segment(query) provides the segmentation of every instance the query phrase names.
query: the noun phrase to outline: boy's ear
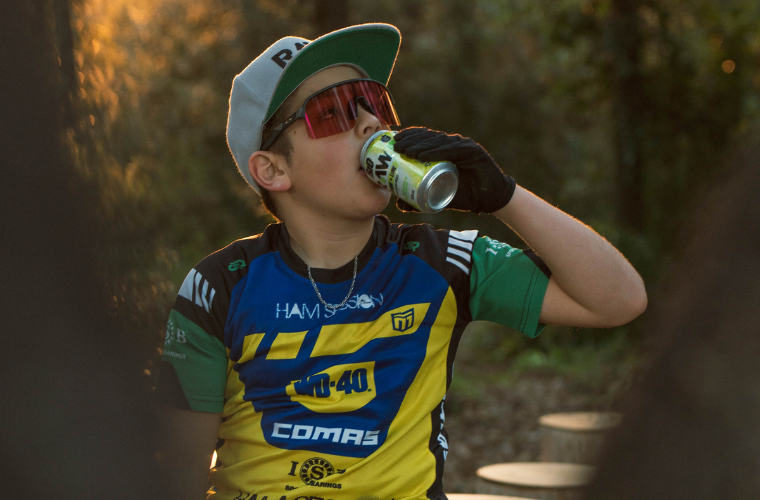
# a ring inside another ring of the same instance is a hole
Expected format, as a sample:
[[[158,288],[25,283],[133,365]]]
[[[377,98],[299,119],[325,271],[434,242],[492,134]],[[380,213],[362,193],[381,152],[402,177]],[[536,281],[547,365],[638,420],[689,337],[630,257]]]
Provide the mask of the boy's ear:
[[[257,184],[268,191],[287,191],[291,186],[291,182],[289,178],[288,172],[284,167],[284,158],[268,151],[256,151],[250,156],[248,164],[249,172]]]

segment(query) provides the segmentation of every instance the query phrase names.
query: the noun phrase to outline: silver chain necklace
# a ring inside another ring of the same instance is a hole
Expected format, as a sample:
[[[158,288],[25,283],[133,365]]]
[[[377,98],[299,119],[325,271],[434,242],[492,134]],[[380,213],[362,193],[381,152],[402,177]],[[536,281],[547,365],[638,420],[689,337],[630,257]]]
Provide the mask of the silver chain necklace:
[[[354,260],[353,278],[350,289],[347,295],[343,301],[339,304],[335,305],[326,303],[318,289],[317,285],[312,276],[310,267],[308,264],[307,267],[308,275],[312,285],[319,299],[324,306],[329,309],[336,310],[346,304],[350,297],[353,290],[357,274],[358,254]]]

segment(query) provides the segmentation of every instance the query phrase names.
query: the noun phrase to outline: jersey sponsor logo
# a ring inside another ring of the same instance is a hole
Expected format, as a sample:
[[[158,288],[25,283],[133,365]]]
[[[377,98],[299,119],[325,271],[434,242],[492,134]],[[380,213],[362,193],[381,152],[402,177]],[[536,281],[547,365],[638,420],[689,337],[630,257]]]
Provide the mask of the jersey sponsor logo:
[[[366,431],[359,429],[344,428],[338,427],[330,428],[317,426],[298,424],[291,424],[279,422],[275,422],[273,426],[272,437],[281,439],[307,441],[307,440],[347,444],[359,446],[377,446],[379,431],[375,430],[371,431]]]
[[[238,490],[239,494],[231,500],[332,500],[327,498],[316,496],[301,496],[293,498],[289,498],[283,495],[274,494],[270,496],[267,494],[260,495],[255,493],[249,493]],[[361,497],[357,500],[380,500],[378,497]],[[285,486],[285,489],[289,491],[297,488]]]
[[[214,288],[210,286],[209,282],[196,270],[192,269],[185,279],[179,291],[178,295],[183,297],[201,307],[207,312],[210,312],[216,292]]]
[[[259,496],[258,494],[245,492],[238,490],[239,494],[231,500],[270,500],[270,498],[268,495],[263,495]],[[271,500],[288,500],[286,496],[272,495]],[[313,500],[326,500],[324,499],[318,499],[314,498]],[[303,498],[308,498],[307,496]]]
[[[300,380],[294,381],[286,388],[286,392],[294,402],[298,402],[310,410],[321,413],[341,413],[356,410],[363,407],[375,398],[376,392],[374,372],[375,361],[351,364],[334,365],[320,372]]]
[[[176,343],[187,344],[187,339],[186,334],[184,331],[177,327],[173,319],[170,318],[167,323],[166,333],[164,345],[166,348],[176,342]]]
[[[232,262],[228,265],[228,270],[233,272],[241,269],[245,267],[246,267],[246,263],[244,260],[240,259]]]
[[[366,309],[374,308],[374,302],[372,298],[365,294],[363,294],[357,297],[357,304],[359,308]]]
[[[279,320],[282,314],[282,318],[289,319],[294,316],[300,319],[310,318],[311,319],[315,318],[320,319],[320,304],[313,304],[314,308],[310,308],[307,304],[301,304],[300,308],[298,303],[291,304],[286,302],[282,305],[278,302],[275,309],[275,317]]]
[[[392,326],[394,331],[404,332],[408,330],[414,326],[414,307],[405,311],[398,313],[391,314]]]
[[[257,332],[246,336],[241,346],[238,339],[231,352],[231,359],[242,353],[234,367],[245,390],[244,398],[261,417],[259,427],[267,444],[277,449],[308,451],[326,458],[337,456],[361,458],[376,452],[383,443],[412,383],[425,360],[433,321],[439,313],[440,289],[429,285],[426,278],[443,280],[430,266],[421,266],[420,283],[413,287],[401,287],[409,277],[401,273],[383,280],[373,289],[362,287],[345,306],[346,311],[330,320],[321,304],[315,311],[317,301],[299,281],[290,292],[273,298],[271,289],[242,297],[254,304],[269,303],[267,309],[258,308],[244,323],[248,331]],[[436,428],[432,437],[434,443],[438,433]],[[398,259],[397,248],[391,256]]]
[[[414,252],[419,248],[420,244],[419,242],[415,241],[411,241],[407,243],[402,247],[406,250],[410,250]]]
[[[382,305],[384,300],[381,292],[377,297],[366,294],[357,294],[352,297],[340,308],[334,310],[317,303],[308,304],[304,303],[276,303],[275,308],[275,319],[329,319],[339,311],[362,309],[367,310]]]
[[[362,323],[340,324],[329,324],[322,327],[316,342],[312,350],[311,357],[327,356],[349,354],[359,351],[369,343],[380,339],[413,334],[420,326],[427,313],[430,303],[421,303],[403,306],[386,312],[373,321]],[[402,330],[387,327],[393,324],[393,316],[399,314],[408,315],[412,324]],[[410,309],[413,313],[409,314]]]
[[[449,448],[447,438],[444,433],[445,413],[444,411],[445,395],[440,406],[440,426],[439,435],[437,436],[437,440],[440,444],[443,450],[443,460],[446,461]]]
[[[487,253],[491,253],[495,255],[501,250],[507,248],[509,249],[504,256],[504,258],[508,258],[514,253],[519,251],[520,249],[512,248],[507,244],[490,238],[486,236],[485,239],[489,247],[486,250]]]
[[[341,489],[343,485],[333,482],[323,481],[326,477],[331,476],[336,473],[336,470],[329,461],[320,457],[315,457],[305,461],[302,465],[299,472],[299,476],[304,483],[309,486],[326,487],[330,488]]]
[[[470,272],[469,265],[471,261],[471,254],[473,247],[473,243],[477,235],[477,231],[473,230],[469,231],[455,231],[451,230],[449,233],[446,261],[460,268],[468,275]]]
[[[289,498],[283,495],[274,494],[270,498],[269,494],[265,494],[261,495],[254,493],[243,492],[238,490],[239,494],[231,500],[332,500],[323,497],[315,496],[301,496],[293,498]],[[375,497],[362,497],[357,500],[381,500]],[[294,487],[290,487],[286,486],[285,489],[288,491],[297,489]]]

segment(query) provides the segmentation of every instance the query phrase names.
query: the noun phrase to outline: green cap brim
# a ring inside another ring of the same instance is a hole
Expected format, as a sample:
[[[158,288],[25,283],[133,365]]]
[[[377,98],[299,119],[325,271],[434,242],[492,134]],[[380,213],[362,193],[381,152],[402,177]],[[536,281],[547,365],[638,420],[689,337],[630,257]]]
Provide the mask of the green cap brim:
[[[391,25],[370,24],[354,26],[329,33],[312,41],[299,51],[283,72],[269,105],[264,122],[268,120],[293,91],[305,80],[322,69],[336,65],[345,64],[357,66],[365,72],[368,78],[387,84],[393,69],[400,45],[401,37],[399,31]]]

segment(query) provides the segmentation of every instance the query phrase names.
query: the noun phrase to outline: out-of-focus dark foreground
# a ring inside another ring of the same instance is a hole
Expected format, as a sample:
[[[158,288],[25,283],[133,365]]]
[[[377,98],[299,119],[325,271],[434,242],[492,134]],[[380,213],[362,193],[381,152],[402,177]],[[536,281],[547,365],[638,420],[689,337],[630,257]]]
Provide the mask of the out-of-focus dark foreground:
[[[601,468],[589,494],[588,499],[666,499],[670,500],[747,499],[760,497],[760,328],[760,204],[760,137],[754,134],[738,148],[728,163],[730,178],[705,203],[698,213],[699,225],[690,237],[688,252],[671,274],[670,284],[650,315],[652,342],[656,347],[649,365],[623,405],[624,422],[611,437],[605,454],[600,460]]]
[[[61,90],[51,19],[53,3],[27,0],[4,0],[0,9],[0,259],[0,354],[0,474],[3,498],[34,499],[138,499],[160,498],[151,461],[154,426],[140,344],[124,326],[108,316],[105,290],[95,271],[103,227],[97,223],[95,195],[81,182],[64,141],[62,114],[65,103]]]

